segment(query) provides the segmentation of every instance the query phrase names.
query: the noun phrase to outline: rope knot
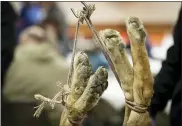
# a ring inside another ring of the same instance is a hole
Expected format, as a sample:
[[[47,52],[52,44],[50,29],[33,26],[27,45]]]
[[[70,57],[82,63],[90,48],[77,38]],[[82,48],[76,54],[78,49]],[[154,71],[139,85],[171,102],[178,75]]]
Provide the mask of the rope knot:
[[[130,101],[126,99],[125,98],[126,104],[131,110],[132,110],[138,113],[146,113],[148,108],[148,106],[143,105],[139,105],[132,101]]]
[[[71,10],[75,16],[75,17],[79,19],[79,23],[80,21],[83,25],[84,21],[84,18],[90,18],[91,15],[94,11],[96,9],[94,4],[90,4],[88,5],[84,2],[81,3],[84,5],[83,10],[76,11],[78,12],[76,14],[74,10],[74,9],[71,8]]]

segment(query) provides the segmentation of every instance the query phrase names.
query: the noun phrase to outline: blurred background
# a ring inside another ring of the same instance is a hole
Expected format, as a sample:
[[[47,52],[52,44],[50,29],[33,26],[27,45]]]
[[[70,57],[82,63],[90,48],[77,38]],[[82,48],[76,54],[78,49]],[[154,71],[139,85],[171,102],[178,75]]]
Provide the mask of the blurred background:
[[[96,29],[99,30],[110,28],[119,31],[127,47],[128,56],[131,61],[129,40],[125,29],[124,19],[129,16],[135,16],[141,18],[148,33],[146,44],[149,57],[151,70],[154,77],[157,75],[161,67],[161,63],[166,57],[167,50],[173,43],[173,38],[172,34],[173,26],[175,25],[180,7],[180,2],[87,2],[90,3],[95,3],[96,9],[91,18],[91,19]],[[21,34],[28,28],[38,24],[45,25],[48,32],[47,36],[53,41],[58,55],[56,59],[62,59],[57,61],[60,64],[65,64],[65,70],[61,69],[60,72],[51,73],[52,76],[58,76],[67,75],[70,64],[75,31],[77,21],[70,9],[71,8],[78,9],[83,7],[80,2],[36,2],[10,2],[17,16],[15,23],[15,41],[17,48],[18,46],[30,39],[21,39]],[[89,115],[87,119],[83,122],[83,126],[121,126],[123,117],[125,101],[123,93],[117,81],[109,67],[106,60],[96,44],[91,32],[85,22],[80,28],[78,40],[77,50],[84,50],[88,55],[94,71],[100,66],[103,66],[107,68],[109,72],[109,86],[102,96],[102,98],[98,105]],[[25,79],[23,75],[28,74],[27,76],[32,76],[26,70],[27,73],[22,73],[22,77],[19,76],[11,82],[5,81],[3,85],[6,104],[10,106],[21,103],[21,105],[27,102],[19,95],[29,95],[32,100],[33,94],[40,92],[40,89],[46,96],[53,96],[53,92],[45,94],[49,91],[42,89],[46,87],[50,89],[51,87],[40,85],[40,88],[35,88],[35,90],[29,91],[29,94],[25,91],[30,86],[29,82],[24,84]],[[168,115],[170,110],[170,100],[164,111],[158,119],[158,125],[165,126],[169,125]],[[8,80],[14,76],[14,70],[9,70],[10,75],[6,72]],[[15,60],[19,58],[16,53],[20,52],[22,57],[27,54],[15,49]],[[55,120],[49,125],[57,125],[58,123],[57,118],[51,117],[51,120]],[[24,89],[24,94],[17,94],[20,96],[14,97],[17,93],[15,93]],[[20,112],[23,107],[16,107],[16,112]],[[17,70],[15,73],[18,74],[20,68],[23,69],[22,67],[12,68]],[[38,34],[39,30],[33,30],[32,33],[36,35]],[[30,55],[37,55],[36,52],[38,49],[31,48],[35,52]],[[16,87],[20,87],[15,90],[15,88],[12,83],[17,81]],[[53,88],[56,83],[51,82]],[[35,111],[31,109],[30,115],[31,114]],[[38,66],[36,71],[40,71],[39,68]],[[44,55],[46,53],[40,53],[40,55]],[[34,103],[31,99],[29,103]],[[5,120],[4,125],[9,120]],[[42,75],[42,77],[47,76],[49,75]],[[8,109],[9,113],[13,112]],[[12,64],[15,62],[13,59]],[[30,66],[26,65],[25,68]],[[46,118],[46,111],[45,114],[45,119]],[[57,117],[60,117],[59,113]],[[10,118],[8,115],[4,115]],[[24,119],[19,119],[20,121]],[[43,124],[38,125],[42,126]]]

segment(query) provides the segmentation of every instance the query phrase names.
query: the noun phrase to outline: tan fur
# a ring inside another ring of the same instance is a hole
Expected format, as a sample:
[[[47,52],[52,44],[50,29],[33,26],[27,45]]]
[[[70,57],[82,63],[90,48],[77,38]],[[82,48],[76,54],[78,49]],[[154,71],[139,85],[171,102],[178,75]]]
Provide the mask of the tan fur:
[[[85,117],[87,113],[88,112],[97,104],[100,98],[100,97],[107,87],[108,83],[108,81],[107,83],[108,74],[106,69],[102,67],[98,68],[96,72],[93,75],[92,73],[90,64],[88,58],[86,54],[82,52],[80,52],[75,56],[74,71],[73,80],[71,86],[71,93],[68,97],[66,103],[66,107],[62,114],[61,120],[60,122],[60,126],[79,126]]]
[[[141,109],[145,109],[150,105],[150,101],[153,94],[153,79],[152,74],[150,70],[150,67],[147,53],[145,45],[146,33],[142,23],[141,22],[138,18],[134,17],[129,17],[126,21],[127,32],[131,43],[131,50],[133,65],[133,69],[129,63],[124,46],[123,41],[118,32],[114,30],[110,29],[105,30],[100,32],[99,34],[102,41],[102,45],[106,48],[107,52],[111,58],[115,68],[120,80],[122,89],[124,92],[125,98],[129,101],[137,106],[143,108]],[[137,109],[134,105],[132,109],[126,105],[124,121],[124,126],[151,126],[151,120],[147,111],[143,113],[136,112]]]

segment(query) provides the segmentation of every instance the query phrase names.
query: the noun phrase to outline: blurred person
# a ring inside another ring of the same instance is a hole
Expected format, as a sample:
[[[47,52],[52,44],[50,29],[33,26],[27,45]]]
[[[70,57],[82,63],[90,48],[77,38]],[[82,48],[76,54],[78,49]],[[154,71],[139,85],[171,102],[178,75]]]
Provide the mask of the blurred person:
[[[64,13],[63,14],[63,10],[61,10],[61,9],[57,4],[59,3],[50,1],[49,2],[45,1],[44,2],[40,2],[40,5],[45,9],[46,15],[44,22],[47,23],[55,24],[53,25],[56,27],[58,39],[59,41],[59,49],[64,56],[66,56],[70,50],[69,49],[68,43],[69,41],[67,33],[67,24]]]
[[[16,44],[15,33],[15,26],[17,17],[18,17],[15,12],[13,8],[9,2],[2,1],[4,2],[1,2],[1,34],[1,66],[1,86],[3,89],[4,83],[4,76],[13,58],[13,55]]]
[[[5,84],[4,83],[4,77],[7,72],[8,69],[13,59],[14,50],[16,46],[16,37],[15,26],[17,18],[18,17],[15,12],[10,2],[2,1],[1,4],[1,92],[3,89]],[[5,119],[5,118],[7,114],[5,110],[6,106],[5,104],[3,95],[1,95],[1,112],[2,110],[1,116],[2,124],[4,124],[4,126],[8,125],[6,120]]]
[[[21,2],[22,4],[22,6],[20,10],[20,16],[16,25],[16,27],[17,31],[16,29],[17,34],[16,32],[17,40],[19,36],[22,31],[26,28],[33,25],[41,23],[44,19],[45,18],[45,14],[44,10],[38,2],[31,2],[27,1],[25,2]]]
[[[86,51],[87,54],[89,58],[91,65],[92,63],[92,67],[93,71],[95,71],[101,66],[102,66],[107,69],[109,69],[109,66],[107,60],[106,60],[104,55],[103,55],[101,51],[97,50],[92,50],[94,51]]]
[[[179,17],[176,26],[175,26],[173,35],[174,41],[174,45],[169,48],[167,52],[167,56],[166,60],[163,61],[161,70],[158,74],[155,79],[154,88],[154,93],[153,97],[151,101],[151,105],[149,108],[150,113],[153,120],[154,126],[155,124],[155,118],[159,111],[162,111],[165,107],[169,99],[172,99],[172,103],[170,113],[170,122],[171,126],[181,126],[182,124],[182,115],[181,117],[182,111],[182,73],[181,75],[182,69],[182,35],[182,6],[179,13]]]
[[[5,95],[6,102],[13,103],[19,103],[25,104],[31,104],[29,108],[22,113],[21,108],[19,111],[16,109],[15,118],[20,120],[17,121],[17,126],[32,126],[31,120],[37,121],[38,119],[33,118],[33,106],[35,102],[38,106],[38,101],[34,98],[34,94],[40,94],[50,98],[53,98],[56,93],[60,91],[60,87],[57,87],[56,83],[59,82],[66,85],[67,76],[68,72],[68,67],[63,57],[59,54],[54,45],[53,40],[55,39],[46,38],[49,37],[45,27],[36,26],[32,26],[24,30],[21,34],[19,40],[19,44],[16,49],[15,53],[15,57],[8,71],[7,75],[5,79],[5,86],[3,91],[4,97]],[[48,111],[48,117],[52,126],[59,125],[60,118],[62,109],[61,110],[62,105],[56,105],[56,108]],[[27,116],[26,120],[20,116]],[[43,126],[45,124],[39,124]],[[54,31],[49,30],[52,32]]]
[[[109,66],[106,59],[105,58],[100,49],[96,43],[94,38],[89,38],[91,39],[85,38],[84,33],[79,33],[77,43],[77,50],[80,50],[85,51],[88,56],[90,62],[92,66],[92,70],[95,72],[100,66],[106,67],[104,68],[109,69]]]

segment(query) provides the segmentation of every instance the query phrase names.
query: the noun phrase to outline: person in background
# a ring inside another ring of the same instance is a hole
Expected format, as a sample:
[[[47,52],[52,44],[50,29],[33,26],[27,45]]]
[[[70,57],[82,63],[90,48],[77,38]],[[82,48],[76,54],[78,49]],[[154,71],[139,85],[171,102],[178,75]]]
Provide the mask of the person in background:
[[[5,1],[1,2],[1,90],[4,86],[4,75],[5,75],[8,68],[13,58],[13,56],[14,50],[16,46],[15,27],[16,21],[18,16],[16,14],[13,8],[9,2],[3,2]]]
[[[149,111],[153,120],[155,126],[155,118],[159,111],[162,111],[165,107],[169,99],[172,99],[172,103],[170,113],[170,122],[171,126],[181,126],[182,124],[182,115],[181,117],[182,111],[182,73],[181,75],[182,69],[182,6],[179,13],[179,17],[176,26],[175,26],[173,35],[174,41],[174,45],[169,48],[167,52],[167,56],[166,60],[163,61],[161,70],[160,71],[158,75],[156,76],[154,84],[154,93],[153,97],[151,101],[151,106],[149,107]]]
[[[67,24],[64,13],[63,12],[59,6],[58,7],[56,2],[50,2],[52,1],[47,2],[48,1],[44,2],[40,2],[40,5],[45,9],[46,15],[44,22],[47,23],[55,24],[53,25],[57,28],[56,29],[59,42],[59,50],[60,50],[62,55],[66,56],[70,50],[69,49],[68,43],[69,41],[67,33]]]
[[[22,31],[26,28],[30,26],[35,25],[41,23],[43,22],[41,21],[43,21],[45,17],[45,13],[43,9],[39,3],[40,2],[22,2],[22,7],[20,11],[20,16],[17,22],[16,27],[16,35],[17,41],[18,41],[19,36]]]
[[[45,26],[43,27],[37,26],[33,26],[26,29],[20,34],[19,43],[16,49],[15,53],[15,57],[7,73],[5,80],[5,85],[3,93],[7,102],[14,103],[23,103],[21,104],[28,103],[39,103],[34,97],[35,94],[40,94],[47,97],[51,98],[55,97],[53,96],[61,90],[57,86],[57,82],[64,84],[66,84],[67,80],[68,69],[69,67],[62,56],[59,54],[54,45],[57,42],[52,42],[56,39],[49,38],[47,31],[49,29],[49,33],[54,31],[54,26],[51,30],[49,24],[49,27]],[[55,109],[48,111],[48,116],[52,125],[53,126],[59,125],[59,122],[61,114],[61,105],[56,105]],[[32,106],[24,112],[27,117],[25,120],[21,119],[20,122],[26,122],[26,120],[33,120],[33,113],[32,111],[34,106]],[[20,109],[17,113],[13,113],[17,118],[23,115]],[[26,124],[17,124],[17,126],[28,126],[33,124]]]
[[[4,97],[2,93],[2,89],[3,90],[5,85],[4,82],[4,78],[11,63],[13,59],[14,50],[16,46],[16,34],[15,29],[16,21],[18,17],[15,12],[13,8],[10,3],[11,2],[2,1],[1,4],[1,99],[1,112],[2,110],[1,117],[2,117],[1,120],[2,120],[1,123],[5,126],[9,125],[8,124],[8,123],[5,119],[5,118],[7,115],[6,106],[4,101]]]
[[[83,35],[85,34],[80,32],[77,39],[78,39],[77,46],[77,50],[83,51],[86,52],[86,53],[88,56],[90,62],[92,66],[92,70],[95,72],[100,66],[106,67],[104,68],[109,69],[109,66],[107,61],[102,53],[100,49],[96,43],[95,39],[90,37],[87,38]]]

